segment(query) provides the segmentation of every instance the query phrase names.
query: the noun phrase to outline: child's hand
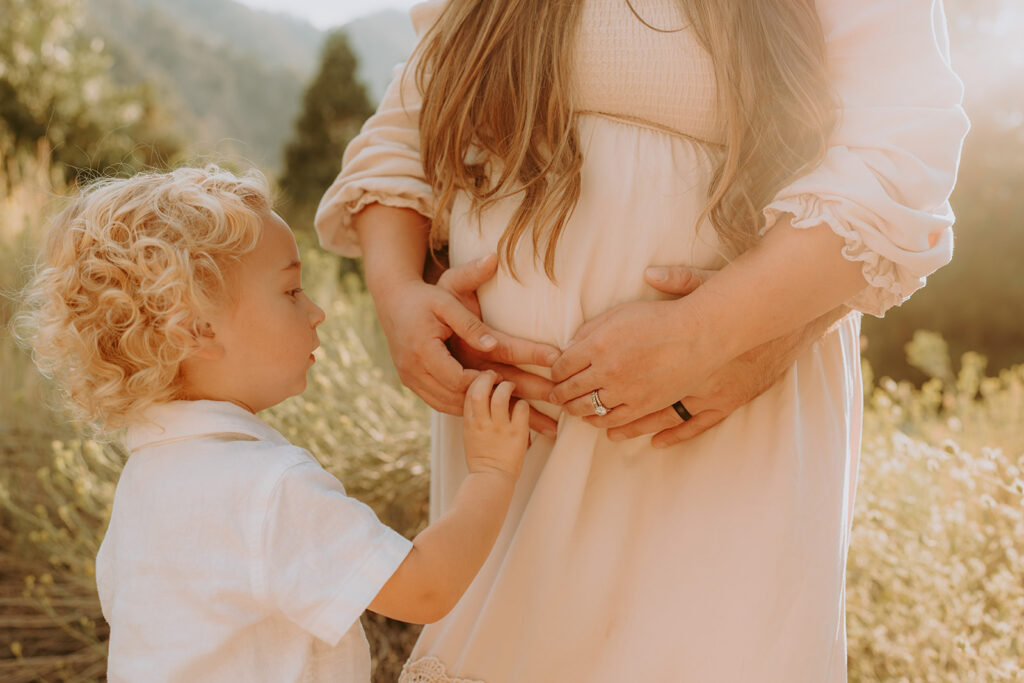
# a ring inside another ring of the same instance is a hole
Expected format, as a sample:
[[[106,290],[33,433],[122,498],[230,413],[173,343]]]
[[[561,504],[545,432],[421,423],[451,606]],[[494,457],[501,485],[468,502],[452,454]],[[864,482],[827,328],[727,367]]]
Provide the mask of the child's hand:
[[[472,382],[465,395],[463,431],[467,465],[470,473],[493,471],[509,475],[514,482],[519,476],[529,437],[528,421],[529,417],[529,405],[524,401],[517,401],[510,411],[510,402],[514,386],[511,382],[504,381],[493,387],[498,377],[494,372],[484,372]]]

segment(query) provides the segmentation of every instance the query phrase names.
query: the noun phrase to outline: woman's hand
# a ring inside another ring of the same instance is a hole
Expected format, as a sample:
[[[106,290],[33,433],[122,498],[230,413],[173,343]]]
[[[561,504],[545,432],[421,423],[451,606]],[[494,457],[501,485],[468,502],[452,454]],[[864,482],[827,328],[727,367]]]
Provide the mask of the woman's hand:
[[[617,441],[653,433],[652,445],[657,448],[664,448],[694,437],[720,423],[737,409],[759,396],[776,383],[786,372],[795,360],[836,321],[850,311],[840,307],[800,329],[742,354],[717,370],[690,395],[683,397],[682,402],[693,417],[684,422],[672,406],[654,412],[627,424],[608,429],[610,440]],[[715,272],[679,266],[647,269],[646,278],[651,286],[665,293],[683,296],[690,293],[713,276]],[[589,414],[583,418],[595,427],[608,427],[608,416],[600,417]]]
[[[447,345],[452,356],[466,369],[495,372],[502,380],[510,382],[514,385],[514,397],[530,400],[546,400],[555,384],[549,380],[516,367],[516,363],[529,364],[530,353],[536,357],[537,350],[532,346],[541,346],[542,362],[533,364],[549,367],[560,354],[556,348],[543,345],[534,345],[521,339],[510,338],[490,351],[482,351],[474,347],[456,334],[448,339]],[[497,258],[493,255],[459,268],[446,270],[438,280],[438,285],[452,293],[471,312],[479,318],[481,313],[475,290],[493,275],[497,266]],[[553,439],[557,436],[557,422],[530,407],[529,427]]]
[[[557,384],[549,400],[562,406],[573,416],[595,415],[591,392],[597,390],[600,401],[609,410],[602,427],[623,426],[670,405],[682,396],[688,395],[728,359],[720,358],[716,346],[702,334],[702,311],[685,297],[671,301],[633,302],[621,305],[585,323],[552,368],[552,378]]]
[[[504,362],[550,366],[558,356],[558,350],[552,347],[516,338],[494,330],[480,320],[475,290],[495,274],[498,258],[492,255],[462,267],[446,271],[435,286],[413,278],[390,288],[385,297],[377,301],[378,312],[401,381],[436,410],[455,415],[462,415],[465,391],[479,372],[465,367],[451,354],[446,343],[457,337],[469,348]]]
[[[793,365],[797,358],[831,326],[850,310],[841,306],[817,319],[802,329],[764,344],[734,358],[700,385],[692,394],[682,398],[682,402],[693,417],[684,422],[672,407],[657,411],[625,425],[608,429],[608,438],[617,441],[653,433],[651,444],[657,449],[663,449],[707,431],[727,418],[737,409],[755,399],[775,384]],[[679,296],[685,296],[710,279],[716,271],[676,266],[660,268],[647,268],[646,282],[656,290]],[[596,427],[605,427],[607,419],[591,415],[583,418]]]

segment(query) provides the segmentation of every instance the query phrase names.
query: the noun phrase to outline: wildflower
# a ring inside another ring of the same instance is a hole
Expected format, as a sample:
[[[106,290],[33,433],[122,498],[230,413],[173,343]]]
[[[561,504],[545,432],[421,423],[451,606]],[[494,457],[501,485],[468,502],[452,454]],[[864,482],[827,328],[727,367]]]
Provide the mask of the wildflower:
[[[985,458],[991,461],[996,462],[1003,458],[1003,452],[1001,448],[996,447],[982,446],[982,453]]]

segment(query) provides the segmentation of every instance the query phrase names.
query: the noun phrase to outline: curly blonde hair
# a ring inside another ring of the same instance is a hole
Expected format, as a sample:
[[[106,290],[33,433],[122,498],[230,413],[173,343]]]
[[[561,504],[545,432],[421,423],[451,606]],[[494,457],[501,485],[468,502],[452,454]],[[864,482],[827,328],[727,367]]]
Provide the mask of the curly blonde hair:
[[[181,363],[197,345],[201,313],[230,300],[225,277],[227,267],[255,248],[272,205],[266,180],[257,170],[238,176],[214,166],[136,175],[126,179],[102,179],[90,185],[52,221],[33,279],[23,292],[24,309],[14,320],[15,335],[32,349],[35,364],[65,392],[76,417],[100,430],[116,429],[137,418],[149,405],[182,397]]]

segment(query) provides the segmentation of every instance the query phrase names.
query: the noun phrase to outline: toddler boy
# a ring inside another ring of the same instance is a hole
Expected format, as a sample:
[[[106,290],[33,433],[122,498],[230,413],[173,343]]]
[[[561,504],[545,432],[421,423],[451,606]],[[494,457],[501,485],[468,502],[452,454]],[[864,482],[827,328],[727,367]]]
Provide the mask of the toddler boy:
[[[37,363],[61,384],[80,417],[104,430],[125,427],[129,458],[117,486],[110,524],[96,560],[97,581],[104,615],[111,627],[108,673],[109,681],[369,681],[369,650],[358,617],[367,608],[399,620],[423,623],[438,620],[453,607],[486,559],[504,520],[527,445],[527,404],[510,405],[512,385],[488,373],[479,375],[466,393],[464,426],[468,472],[451,510],[410,542],[380,523],[369,508],[346,495],[343,486],[310,456],[257,417],[256,413],[304,390],[324,313],[302,290],[300,257],[290,229],[272,210],[264,180],[257,173],[239,177],[213,167],[100,181],[88,188],[53,223],[22,319],[29,323]]]

